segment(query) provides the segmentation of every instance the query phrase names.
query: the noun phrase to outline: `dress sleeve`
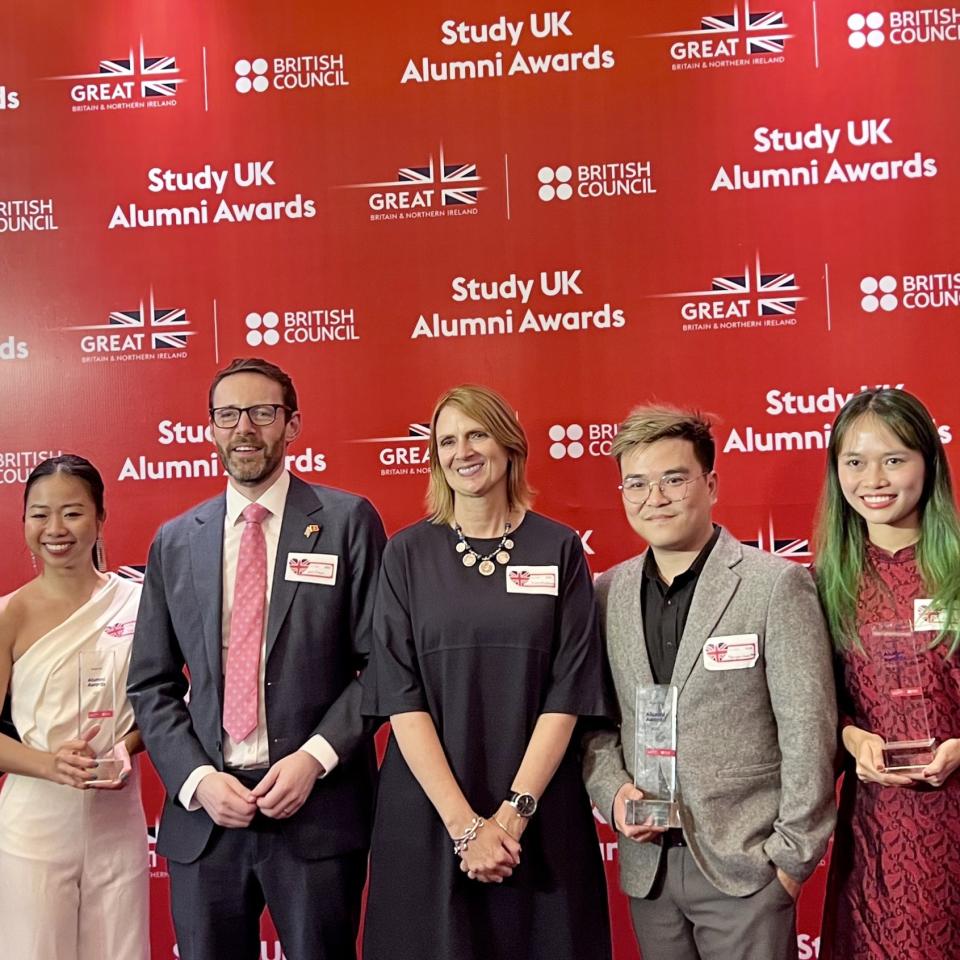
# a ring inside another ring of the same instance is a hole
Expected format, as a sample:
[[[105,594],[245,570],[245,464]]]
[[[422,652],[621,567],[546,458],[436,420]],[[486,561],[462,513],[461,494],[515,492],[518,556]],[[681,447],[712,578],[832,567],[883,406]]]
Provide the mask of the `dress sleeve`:
[[[560,592],[557,600],[558,606],[557,628],[549,687],[542,712],[562,713],[590,717],[615,717],[616,713],[605,668],[599,628],[599,617],[591,578],[579,539],[572,532],[570,538],[563,546],[563,560]]]
[[[394,714],[428,709],[418,662],[411,620],[407,570],[402,551],[392,540],[384,551],[375,604],[373,649],[368,669],[364,677],[363,714],[385,718]]]

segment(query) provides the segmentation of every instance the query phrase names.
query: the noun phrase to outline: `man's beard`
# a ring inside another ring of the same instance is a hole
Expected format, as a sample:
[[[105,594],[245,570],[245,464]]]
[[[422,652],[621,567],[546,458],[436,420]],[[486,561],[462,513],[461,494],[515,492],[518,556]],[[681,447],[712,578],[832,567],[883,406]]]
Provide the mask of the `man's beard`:
[[[236,482],[243,484],[256,484],[274,472],[282,457],[282,444],[278,442],[272,446],[252,438],[246,439],[241,437],[233,439],[227,449],[218,444],[218,452],[225,470]],[[252,446],[258,449],[260,456],[251,458],[238,459],[230,450],[238,446]]]

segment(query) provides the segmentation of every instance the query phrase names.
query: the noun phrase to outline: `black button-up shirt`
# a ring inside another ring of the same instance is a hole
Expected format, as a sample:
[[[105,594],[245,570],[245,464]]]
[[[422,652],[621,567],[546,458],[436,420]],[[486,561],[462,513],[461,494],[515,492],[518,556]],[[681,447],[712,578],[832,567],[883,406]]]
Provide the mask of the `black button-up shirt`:
[[[642,614],[648,659],[655,682],[659,684],[670,683],[680,642],[700,574],[719,536],[720,528],[715,525],[713,535],[687,570],[676,576],[669,587],[660,577],[652,549],[648,551],[644,566],[641,589]]]

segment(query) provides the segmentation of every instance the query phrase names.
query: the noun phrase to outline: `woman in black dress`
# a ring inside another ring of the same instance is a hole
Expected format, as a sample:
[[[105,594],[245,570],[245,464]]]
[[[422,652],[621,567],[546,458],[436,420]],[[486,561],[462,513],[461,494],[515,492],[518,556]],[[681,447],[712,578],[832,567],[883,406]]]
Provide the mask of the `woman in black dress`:
[[[371,870],[363,948],[364,960],[504,960],[509,959],[606,960],[611,956],[605,880],[591,809],[581,778],[575,729],[579,719],[609,715],[591,580],[576,532],[527,509],[532,495],[525,478],[527,441],[510,405],[486,387],[464,386],[449,390],[438,402],[431,421],[429,517],[393,536],[384,553],[377,603],[375,647],[366,681],[364,712],[391,719],[393,729],[382,768],[371,852]]]

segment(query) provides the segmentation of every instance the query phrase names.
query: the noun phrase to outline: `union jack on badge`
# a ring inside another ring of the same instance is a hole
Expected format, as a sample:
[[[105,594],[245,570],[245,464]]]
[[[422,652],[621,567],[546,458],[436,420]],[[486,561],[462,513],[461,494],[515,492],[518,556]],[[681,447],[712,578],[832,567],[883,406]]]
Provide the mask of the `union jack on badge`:
[[[133,636],[136,624],[136,619],[131,621],[119,622],[108,625],[103,632],[108,636],[116,639]]]
[[[754,667],[758,658],[758,634],[747,634],[712,638],[708,639],[703,648],[703,665],[707,671],[721,671]]]
[[[289,581],[305,582],[328,585],[334,585],[336,581],[338,563],[339,557],[335,555],[316,553],[289,553],[287,559],[285,574],[285,579]]]
[[[512,565],[506,567],[506,588],[508,593],[519,593],[557,596],[559,574],[557,565],[548,565],[526,566]]]

